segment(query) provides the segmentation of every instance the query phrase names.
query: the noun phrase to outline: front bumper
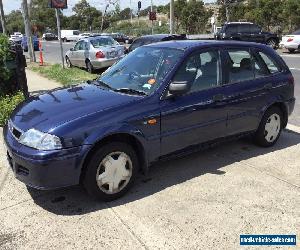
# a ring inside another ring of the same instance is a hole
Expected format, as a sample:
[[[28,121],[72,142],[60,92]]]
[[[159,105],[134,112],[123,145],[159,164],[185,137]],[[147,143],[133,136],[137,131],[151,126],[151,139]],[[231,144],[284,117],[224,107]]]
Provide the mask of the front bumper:
[[[80,154],[83,147],[76,147],[67,149],[48,151],[40,151],[25,146],[19,143],[12,135],[6,125],[3,130],[4,140],[7,150],[7,158],[10,166],[16,178],[27,185],[37,189],[48,190],[69,186],[77,185],[79,182],[81,171],[82,158]]]

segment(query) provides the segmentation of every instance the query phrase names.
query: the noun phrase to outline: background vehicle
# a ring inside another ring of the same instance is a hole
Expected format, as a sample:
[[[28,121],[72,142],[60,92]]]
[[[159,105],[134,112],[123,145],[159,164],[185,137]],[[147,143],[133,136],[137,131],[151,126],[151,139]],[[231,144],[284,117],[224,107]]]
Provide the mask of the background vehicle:
[[[165,34],[158,34],[156,35],[148,35],[140,37],[134,40],[126,52],[127,53],[131,52],[132,51],[141,46],[149,44],[163,41],[180,40],[185,40],[187,39],[186,35],[179,35],[173,34],[175,35]]]
[[[85,68],[90,72],[94,72],[94,69],[98,69],[108,67],[115,63],[120,57],[124,55],[124,50],[125,50],[124,46],[118,43],[109,36],[92,36],[94,37],[84,38],[75,44],[76,45],[66,53],[66,62],[68,67],[76,66],[80,67]]]
[[[38,51],[39,49],[39,40],[37,36],[32,36],[33,46],[35,51]],[[28,51],[28,47],[27,38],[26,36],[23,36],[21,43],[21,45],[24,51],[26,52]]]
[[[296,50],[300,50],[300,29],[289,35],[283,36],[282,40],[280,44],[280,47],[282,47],[286,49],[291,53],[295,52]]]
[[[21,33],[17,32],[14,33],[14,34],[10,36],[9,40],[14,43],[17,44],[21,44],[23,36]]]
[[[79,34],[80,36],[80,31],[78,30],[61,30],[61,35],[62,41],[66,42],[71,41],[78,41],[80,37]]]
[[[91,33],[83,33],[79,34],[78,40],[76,41],[78,41],[84,38],[89,38],[87,37],[91,36]]]
[[[52,33],[44,33],[42,37],[43,40],[49,41],[54,40],[58,40],[58,39],[57,35],[56,35]]]
[[[125,35],[121,33],[112,33],[111,35],[113,39],[120,43],[128,43],[126,44],[132,43],[132,39]]]
[[[170,41],[140,47],[111,67],[97,79],[81,85],[57,89],[35,98],[30,98],[15,110],[3,132],[8,151],[7,157],[14,174],[20,180],[33,187],[43,189],[53,189],[82,183],[90,195],[103,200],[113,200],[125,194],[133,184],[139,170],[147,171],[151,163],[164,159],[181,156],[222,141],[247,135],[252,135],[259,146],[266,147],[274,146],[286,125],[295,105],[293,76],[283,60],[273,49],[264,45],[251,43],[229,42]]]
[[[261,27],[257,25],[250,22],[228,22],[223,25],[221,30],[217,34],[216,38],[219,40],[235,40],[253,42],[260,43],[268,45],[274,49],[278,48],[279,44],[279,37],[275,34],[268,32],[263,32]]]

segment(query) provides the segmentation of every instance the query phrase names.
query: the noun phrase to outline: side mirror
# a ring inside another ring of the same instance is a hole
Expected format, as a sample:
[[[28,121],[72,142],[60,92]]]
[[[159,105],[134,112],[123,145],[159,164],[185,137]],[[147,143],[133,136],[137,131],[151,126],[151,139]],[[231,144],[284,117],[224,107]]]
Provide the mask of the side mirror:
[[[172,96],[173,95],[177,96],[182,95],[186,93],[190,90],[191,86],[188,82],[189,81],[174,81],[176,82],[172,82],[169,86],[169,92]]]
[[[70,48],[70,51],[74,51],[74,48]]]

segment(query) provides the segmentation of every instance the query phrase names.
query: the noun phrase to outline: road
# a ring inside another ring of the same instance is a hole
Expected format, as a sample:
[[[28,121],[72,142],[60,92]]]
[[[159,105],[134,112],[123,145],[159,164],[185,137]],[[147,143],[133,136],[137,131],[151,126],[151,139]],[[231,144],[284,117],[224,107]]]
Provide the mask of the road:
[[[289,121],[291,124],[300,126],[300,53],[290,54],[286,52],[283,50],[278,50],[278,53],[283,57],[287,64],[290,68],[294,76],[295,80],[295,95],[297,100],[296,101],[295,110]],[[60,49],[59,42],[57,41],[48,41],[46,42],[42,41],[44,59],[46,62],[53,63],[59,63],[61,62],[60,53]],[[63,43],[63,47],[64,53],[72,47],[74,47],[75,43],[73,42],[69,42],[67,43]],[[37,57],[37,59],[39,55],[38,52],[36,52]]]

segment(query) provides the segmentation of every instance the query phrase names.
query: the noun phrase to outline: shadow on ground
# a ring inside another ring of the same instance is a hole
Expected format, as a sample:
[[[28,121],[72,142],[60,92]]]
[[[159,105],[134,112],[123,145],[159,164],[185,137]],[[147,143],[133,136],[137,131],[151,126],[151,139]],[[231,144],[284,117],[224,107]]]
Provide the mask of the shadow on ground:
[[[231,142],[203,151],[190,155],[184,158],[158,163],[152,166],[149,172],[148,176],[139,176],[133,188],[123,197],[115,201],[106,203],[93,200],[87,194],[81,186],[72,187],[53,191],[40,191],[30,188],[28,190],[35,203],[48,211],[55,214],[68,216],[84,214],[99,210],[132,202],[152,195],[174,185],[177,185],[186,181],[202,175],[208,174],[223,175],[227,173],[220,169],[233,163],[274,152],[291,147],[300,143],[300,134],[289,130],[285,130],[276,145],[271,148],[262,148],[254,146],[250,137],[238,140],[240,141]]]

